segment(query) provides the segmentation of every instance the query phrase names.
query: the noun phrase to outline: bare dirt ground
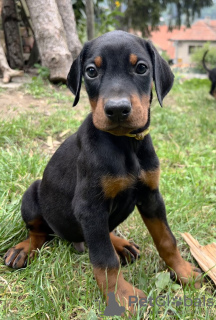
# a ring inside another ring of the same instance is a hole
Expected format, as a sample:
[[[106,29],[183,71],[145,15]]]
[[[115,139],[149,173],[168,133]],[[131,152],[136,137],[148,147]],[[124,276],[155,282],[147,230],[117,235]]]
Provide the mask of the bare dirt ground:
[[[5,120],[9,120],[14,118],[22,113],[31,112],[35,112],[43,114],[47,116],[51,114],[56,111],[57,107],[62,104],[66,104],[70,107],[72,106],[73,96],[69,89],[66,89],[61,93],[69,99],[65,100],[57,99],[54,97],[44,97],[36,98],[29,94],[23,89],[22,85],[31,81],[31,77],[24,77],[20,78],[15,78],[11,83],[4,85],[0,78],[0,119]],[[79,107],[80,111],[84,108],[81,108],[89,104],[87,97],[84,90],[82,90],[81,95],[82,96],[81,103],[79,103]],[[59,88],[50,84],[55,92],[59,92]],[[79,113],[78,116],[78,121],[79,119]]]
[[[42,116],[48,117],[57,111],[62,108],[70,113],[72,110],[72,106],[74,97],[70,90],[64,87],[60,87],[47,83],[45,89],[45,94],[37,98],[30,94],[24,85],[26,83],[30,82],[32,79],[23,77],[6,85],[2,83],[0,78],[0,120],[9,121],[18,117],[22,114],[34,113],[44,115]],[[40,139],[35,139],[35,146],[39,145],[45,153],[52,155],[62,142],[71,134],[71,129],[66,129],[59,133],[58,136],[51,136],[47,133],[47,139],[44,141]],[[74,116],[78,121],[83,121],[89,109],[90,112],[89,102],[84,87],[81,91],[81,95],[79,103],[75,109]],[[37,121],[37,116],[34,121]]]
[[[1,110],[1,119],[10,119],[15,117],[21,113],[24,113],[37,108],[37,112],[46,113],[51,112],[52,109],[50,104],[47,103],[46,99],[36,99],[31,96],[32,95],[25,94],[21,91],[17,91],[17,89],[9,89],[0,94],[1,104],[0,108]]]
[[[21,89],[23,84],[31,82],[31,76],[25,74],[24,77],[13,78],[11,83],[6,84],[2,83],[2,79],[0,79],[0,90],[3,89],[0,92],[0,112],[1,116],[0,117],[2,120],[11,119],[22,113],[35,110],[42,113],[47,112],[51,112],[52,109],[50,104],[47,101],[47,99],[39,98],[41,99],[36,99],[30,95],[25,93],[25,90]]]

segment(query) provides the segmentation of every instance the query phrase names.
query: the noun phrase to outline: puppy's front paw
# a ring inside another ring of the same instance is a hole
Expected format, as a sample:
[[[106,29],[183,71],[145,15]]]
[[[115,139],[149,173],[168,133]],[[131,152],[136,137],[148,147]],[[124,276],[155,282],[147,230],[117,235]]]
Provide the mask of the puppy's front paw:
[[[9,249],[4,256],[4,260],[6,265],[15,269],[26,267],[27,263],[27,261],[31,261],[34,258],[36,251],[31,249],[30,246],[30,244],[28,240],[24,240],[26,241],[21,242],[15,246]]]
[[[134,243],[135,242],[129,241],[127,240],[114,235],[115,234],[111,233],[110,236],[112,243],[116,251],[120,257],[122,266],[123,265],[125,265],[128,263],[132,263],[137,259],[141,256],[140,255],[139,246]]]

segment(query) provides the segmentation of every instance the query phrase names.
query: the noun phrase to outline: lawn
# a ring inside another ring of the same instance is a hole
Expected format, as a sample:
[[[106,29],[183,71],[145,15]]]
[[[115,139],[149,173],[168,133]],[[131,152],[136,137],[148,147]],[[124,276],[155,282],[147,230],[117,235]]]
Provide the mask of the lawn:
[[[0,98],[4,98],[3,113],[0,124],[0,319],[61,319],[65,320],[70,319],[99,319],[100,314],[105,306],[94,279],[87,249],[84,254],[78,254],[70,244],[57,237],[44,246],[32,264],[21,270],[12,270],[4,265],[3,256],[6,250],[27,236],[20,214],[21,197],[28,186],[35,180],[41,177],[48,160],[53,152],[66,137],[75,132],[89,110],[86,93],[82,91],[81,100],[76,108],[72,108],[73,97],[65,87],[54,87],[38,78],[16,91],[1,89]],[[164,108],[160,108],[154,95],[152,107],[151,134],[161,165],[160,189],[166,204],[168,220],[172,230],[177,239],[179,248],[184,258],[196,264],[191,255],[189,248],[182,238],[179,232],[188,232],[203,245],[214,242],[216,234],[216,100],[209,95],[210,81],[193,79],[184,82],[176,75],[175,85],[164,102]],[[136,210],[129,220],[125,222],[117,229],[123,236],[136,242],[141,248],[141,258],[133,264],[122,268],[125,278],[143,291],[150,297],[155,298],[162,294],[162,302],[141,308],[140,313],[131,319],[188,319],[195,320],[216,318],[216,288],[209,279],[199,291],[189,287],[184,288],[170,280],[167,267],[159,257],[152,240]],[[179,305],[174,302],[180,299],[185,302]],[[25,104],[22,109],[22,100]],[[120,319],[116,316],[111,319]]]

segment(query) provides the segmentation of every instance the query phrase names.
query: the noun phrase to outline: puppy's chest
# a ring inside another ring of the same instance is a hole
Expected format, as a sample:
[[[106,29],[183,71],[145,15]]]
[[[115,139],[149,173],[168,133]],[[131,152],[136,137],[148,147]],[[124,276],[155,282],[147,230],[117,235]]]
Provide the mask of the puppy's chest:
[[[110,174],[102,176],[101,179],[101,183],[104,196],[107,199],[114,199],[123,192],[131,190],[137,191],[143,187],[141,186],[145,186],[152,190],[156,190],[159,186],[160,168],[149,170],[145,170],[140,167],[138,167],[136,171],[131,171],[133,172],[128,171],[123,174],[110,175]]]
[[[127,190],[128,189],[135,187],[138,181],[138,177],[133,175],[134,174],[128,174],[124,175],[118,175],[114,176],[106,175],[102,177],[101,182],[102,188],[104,195],[104,197],[109,199],[109,198],[113,199],[120,193]]]

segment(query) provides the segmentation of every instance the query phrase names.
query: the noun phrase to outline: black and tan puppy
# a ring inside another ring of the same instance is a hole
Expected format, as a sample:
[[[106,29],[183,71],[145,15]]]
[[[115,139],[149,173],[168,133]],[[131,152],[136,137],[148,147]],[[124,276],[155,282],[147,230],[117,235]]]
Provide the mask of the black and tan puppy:
[[[82,78],[84,79],[92,110],[77,132],[70,137],[63,143],[50,160],[44,172],[43,179],[35,181],[24,194],[21,209],[23,218],[29,231],[29,238],[8,250],[5,256],[5,264],[17,269],[25,266],[29,252],[31,258],[37,248],[41,248],[50,233],[55,233],[61,237],[75,243],[75,248],[83,249],[82,241],[87,242],[90,258],[98,285],[105,295],[109,292],[114,292],[117,283],[117,294],[122,304],[131,295],[136,294],[143,298],[145,294],[127,282],[119,270],[119,259],[118,254],[124,257],[133,256],[135,259],[139,252],[135,245],[117,237],[111,232],[130,215],[136,206],[153,239],[159,253],[169,267],[175,271],[178,278],[182,283],[186,283],[191,279],[199,276],[194,268],[182,258],[177,248],[176,241],[168,226],[164,203],[159,190],[160,166],[148,130],[150,123],[150,106],[152,98],[152,84],[154,80],[158,99],[160,104],[173,85],[173,75],[167,63],[163,60],[150,42],[122,31],[114,31],[86,43],[78,58],[74,61],[68,76],[68,86],[75,95],[74,105],[78,104]]]
[[[211,88],[209,93],[215,98],[216,98],[215,87],[216,89],[216,68],[210,69],[206,66],[205,59],[206,56],[209,50],[208,50],[204,53],[202,61],[204,69],[207,71],[209,79],[211,82]]]

